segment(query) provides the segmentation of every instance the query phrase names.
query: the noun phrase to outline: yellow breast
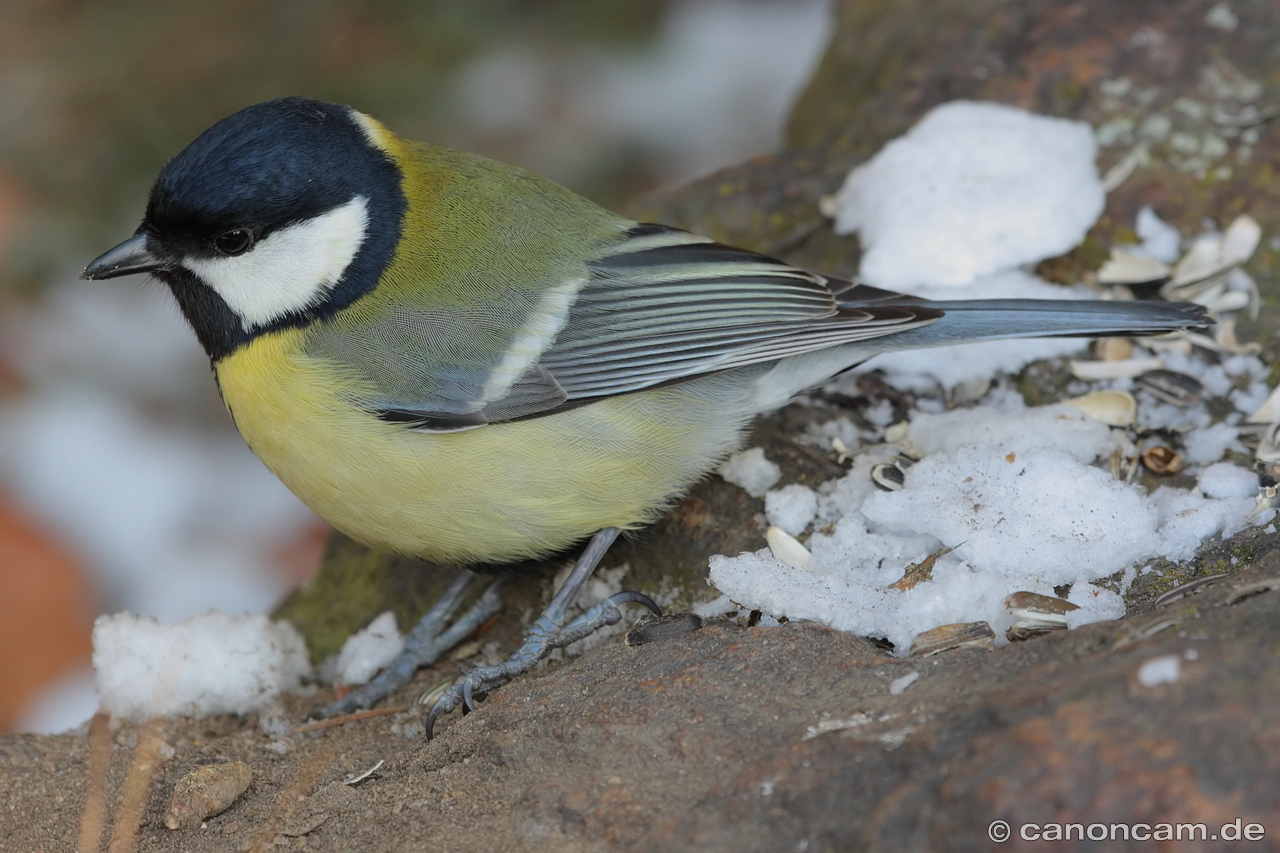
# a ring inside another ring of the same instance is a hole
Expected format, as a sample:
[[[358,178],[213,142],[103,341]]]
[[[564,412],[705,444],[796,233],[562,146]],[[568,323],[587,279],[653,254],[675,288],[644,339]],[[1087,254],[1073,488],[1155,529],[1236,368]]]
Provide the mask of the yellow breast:
[[[522,559],[560,550],[608,525],[630,529],[651,520],[669,501],[735,447],[751,411],[731,386],[713,376],[687,384],[616,397],[548,416],[451,433],[421,432],[383,421],[351,403],[368,391],[333,363],[302,352],[302,332],[292,329],[263,335],[217,363],[216,374],[223,397],[246,443],[303,502],[341,531],[374,547],[443,562],[465,563]]]

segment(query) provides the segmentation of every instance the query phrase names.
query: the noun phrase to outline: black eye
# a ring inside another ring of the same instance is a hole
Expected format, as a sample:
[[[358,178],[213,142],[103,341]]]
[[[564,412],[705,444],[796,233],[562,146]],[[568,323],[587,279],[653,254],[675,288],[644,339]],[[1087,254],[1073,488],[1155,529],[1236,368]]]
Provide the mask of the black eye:
[[[243,254],[253,246],[253,235],[246,229],[232,229],[217,236],[214,240],[214,246],[222,255],[235,256]]]

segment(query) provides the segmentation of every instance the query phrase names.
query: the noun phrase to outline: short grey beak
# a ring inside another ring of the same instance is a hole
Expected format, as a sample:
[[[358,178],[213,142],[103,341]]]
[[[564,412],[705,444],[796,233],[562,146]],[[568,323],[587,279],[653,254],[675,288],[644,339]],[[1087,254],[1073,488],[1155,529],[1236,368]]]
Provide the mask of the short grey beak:
[[[147,238],[145,234],[137,234],[106,252],[90,263],[83,271],[80,277],[86,280],[102,280],[130,274],[150,272],[164,267],[167,264],[150,253],[147,246]]]

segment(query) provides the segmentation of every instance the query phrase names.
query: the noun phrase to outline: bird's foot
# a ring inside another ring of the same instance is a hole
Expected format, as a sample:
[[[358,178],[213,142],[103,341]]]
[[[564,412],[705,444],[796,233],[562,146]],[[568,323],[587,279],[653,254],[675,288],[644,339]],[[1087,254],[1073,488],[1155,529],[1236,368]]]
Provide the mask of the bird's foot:
[[[315,713],[312,717],[321,719],[344,715],[370,707],[408,683],[417,669],[433,663],[481,626],[500,610],[502,605],[500,594],[501,579],[493,581],[472,607],[445,627],[468,593],[483,578],[467,570],[461,574],[423,617],[409,635],[401,652],[377,677]]]
[[[465,713],[475,708],[474,697],[492,690],[529,671],[553,649],[563,647],[586,637],[603,627],[614,624],[622,618],[618,605],[628,603],[639,603],[661,617],[661,609],[649,597],[637,592],[622,591],[598,603],[565,625],[559,625],[551,607],[531,626],[521,647],[504,663],[474,669],[458,684],[445,691],[435,703],[428,715],[425,729],[428,739],[432,738],[435,721],[440,715],[449,713],[461,705]]]

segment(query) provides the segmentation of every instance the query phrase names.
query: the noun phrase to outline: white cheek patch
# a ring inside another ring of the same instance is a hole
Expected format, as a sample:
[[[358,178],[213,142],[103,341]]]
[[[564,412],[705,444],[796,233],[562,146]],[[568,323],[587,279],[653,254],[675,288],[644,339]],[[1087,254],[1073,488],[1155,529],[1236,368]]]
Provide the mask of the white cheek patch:
[[[279,229],[255,245],[249,252],[236,257],[188,258],[181,263],[220,296],[237,315],[246,332],[266,325],[286,315],[315,306],[329,294],[353,260],[365,238],[368,224],[367,198],[358,197],[317,217]]]

